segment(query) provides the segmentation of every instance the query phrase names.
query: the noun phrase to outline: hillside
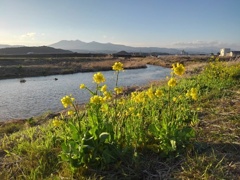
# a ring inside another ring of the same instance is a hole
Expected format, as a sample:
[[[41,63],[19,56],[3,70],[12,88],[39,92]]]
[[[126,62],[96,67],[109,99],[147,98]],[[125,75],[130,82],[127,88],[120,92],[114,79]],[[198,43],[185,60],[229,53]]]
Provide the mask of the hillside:
[[[89,43],[78,40],[73,40],[75,41],[69,40],[63,40],[48,46],[56,48],[67,49],[75,52],[84,53],[89,52],[94,53],[98,52],[105,53],[115,53],[121,51],[133,52],[150,53],[154,52],[163,53],[175,54],[179,54],[181,51],[177,49],[168,48],[150,47],[135,47],[122,45],[118,44],[106,43],[101,43],[93,41],[94,42],[89,42]]]
[[[73,52],[68,50],[58,49],[52,47],[44,46],[41,46],[37,47],[18,47],[4,48],[0,49],[0,55],[17,55],[34,54],[58,54],[73,53]]]

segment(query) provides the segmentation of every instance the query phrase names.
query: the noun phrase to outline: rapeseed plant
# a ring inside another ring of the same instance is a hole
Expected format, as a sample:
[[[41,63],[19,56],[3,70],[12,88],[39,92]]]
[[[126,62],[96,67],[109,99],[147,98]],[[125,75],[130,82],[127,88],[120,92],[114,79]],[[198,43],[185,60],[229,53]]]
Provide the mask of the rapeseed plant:
[[[61,99],[62,104],[66,109],[68,106],[72,106],[75,99],[75,98],[72,97],[72,95],[67,96],[69,95],[66,96]]]
[[[175,74],[180,76],[184,74],[185,72],[185,67],[181,64],[177,63],[175,66],[175,64],[171,65],[174,67],[172,69]]]
[[[97,72],[99,73],[94,74],[93,79],[94,82],[98,84],[105,82],[105,78],[103,74],[101,72]]]
[[[115,62],[115,63],[112,67],[112,69],[115,71],[119,71],[117,72],[122,71],[123,71],[123,64],[120,62]]]
[[[61,119],[60,121],[57,117],[55,117],[52,122],[53,124],[53,126],[57,127],[62,125],[64,123]]]
[[[172,87],[176,86],[177,82],[175,78],[171,77],[169,81],[168,82],[168,86]]]
[[[104,85],[102,86],[100,91],[104,93],[105,92],[107,91],[107,85]]]
[[[95,95],[90,98],[90,103],[97,104],[101,104],[103,102],[103,98],[101,96]]]
[[[85,84],[81,84],[80,87],[80,89],[84,89],[86,87]]]
[[[115,156],[116,153],[128,151],[134,148],[134,154],[138,154],[136,150],[139,148],[145,148],[154,147],[154,152],[158,146],[158,152],[168,154],[177,150],[183,144],[187,144],[188,139],[194,136],[193,130],[189,127],[189,124],[185,124],[184,120],[190,118],[185,112],[189,110],[186,103],[181,106],[182,99],[178,98],[180,96],[175,94],[175,86],[177,86],[177,81],[174,75],[181,76],[185,73],[185,67],[180,64],[173,65],[171,77],[167,83],[169,87],[167,91],[168,96],[164,96],[164,89],[154,89],[152,86],[145,91],[133,92],[126,100],[123,93],[123,88],[118,86],[118,82],[119,72],[123,71],[123,64],[117,61],[112,67],[116,75],[116,82],[112,92],[107,90],[107,85],[99,86],[106,81],[103,74],[99,72],[93,75],[93,80],[97,85],[95,91],[89,89],[83,84],[80,85],[80,89],[85,89],[89,91],[91,95],[86,112],[82,115],[72,116],[73,120],[68,120],[65,125],[69,127],[68,134],[68,140],[64,142],[63,159],[71,163],[73,167],[82,165],[86,166],[100,165],[104,167],[110,162],[116,161]],[[65,96],[62,100],[64,107],[75,106],[73,96]],[[197,99],[197,92],[193,87],[189,92],[191,97]],[[185,107],[185,111],[180,111],[178,106]],[[182,130],[187,126],[190,130],[186,131]],[[73,157],[69,156],[68,153],[74,153]],[[75,113],[69,112],[70,116]],[[182,136],[178,137],[180,132]]]
[[[156,97],[160,98],[160,97],[164,95],[162,90],[158,89],[157,89],[155,93]]]

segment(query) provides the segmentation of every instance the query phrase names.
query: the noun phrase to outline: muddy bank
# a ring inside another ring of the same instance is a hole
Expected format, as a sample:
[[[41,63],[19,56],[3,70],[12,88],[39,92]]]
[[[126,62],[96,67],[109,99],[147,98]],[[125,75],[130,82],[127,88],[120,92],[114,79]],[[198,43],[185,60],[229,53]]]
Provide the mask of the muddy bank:
[[[0,79],[19,78],[30,77],[43,76],[65,74],[71,74],[81,72],[90,72],[111,70],[114,63],[118,61],[122,62],[124,64],[124,68],[127,69],[146,68],[146,64],[156,65],[170,68],[173,63],[179,62],[186,65],[198,62],[207,62],[210,56],[162,56],[158,58],[154,57],[128,58],[98,57],[43,57],[36,58],[30,57],[0,57]]]
[[[76,57],[54,58],[40,58],[42,59],[34,58],[9,58],[5,58],[1,57],[0,62],[0,79],[19,78],[30,77],[43,76],[65,74],[71,74],[81,72],[105,71],[112,69],[112,65],[117,61],[123,62],[125,69],[138,68],[146,68],[146,63],[142,62],[142,59],[136,59],[106,58],[97,57],[87,58]]]

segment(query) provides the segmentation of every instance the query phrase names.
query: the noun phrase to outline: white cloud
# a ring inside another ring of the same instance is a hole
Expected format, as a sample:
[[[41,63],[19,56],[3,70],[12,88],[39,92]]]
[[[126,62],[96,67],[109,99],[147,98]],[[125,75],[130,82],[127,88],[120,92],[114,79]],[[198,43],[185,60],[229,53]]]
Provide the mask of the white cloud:
[[[34,32],[30,32],[25,34],[24,34],[20,36],[20,39],[23,40],[35,40],[35,38],[37,34]]]

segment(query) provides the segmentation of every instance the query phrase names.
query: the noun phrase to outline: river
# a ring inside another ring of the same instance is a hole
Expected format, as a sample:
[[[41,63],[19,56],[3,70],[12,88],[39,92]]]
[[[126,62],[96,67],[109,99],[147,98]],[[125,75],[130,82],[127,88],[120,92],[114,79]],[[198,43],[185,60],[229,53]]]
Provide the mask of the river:
[[[13,119],[23,119],[41,115],[47,112],[56,112],[60,111],[64,109],[60,101],[61,98],[66,95],[72,94],[75,98],[78,104],[86,103],[89,99],[90,95],[86,90],[79,89],[79,85],[83,83],[84,84],[91,89],[95,89],[96,85],[93,83],[92,76],[97,72],[89,72],[85,73],[79,73],[67,75],[58,75],[41,77],[37,77],[25,78],[26,82],[24,83],[20,83],[20,79],[14,79],[0,80],[0,121],[8,120]],[[147,83],[152,80],[158,80],[163,79],[170,74],[170,69],[157,66],[147,65],[147,68],[141,69],[125,70],[124,72],[120,72],[119,77],[119,86],[140,86]],[[109,89],[112,89],[115,84],[116,78],[116,74],[114,74],[114,71],[103,71],[106,80],[106,84],[108,85]],[[56,77],[58,80],[54,80]]]

